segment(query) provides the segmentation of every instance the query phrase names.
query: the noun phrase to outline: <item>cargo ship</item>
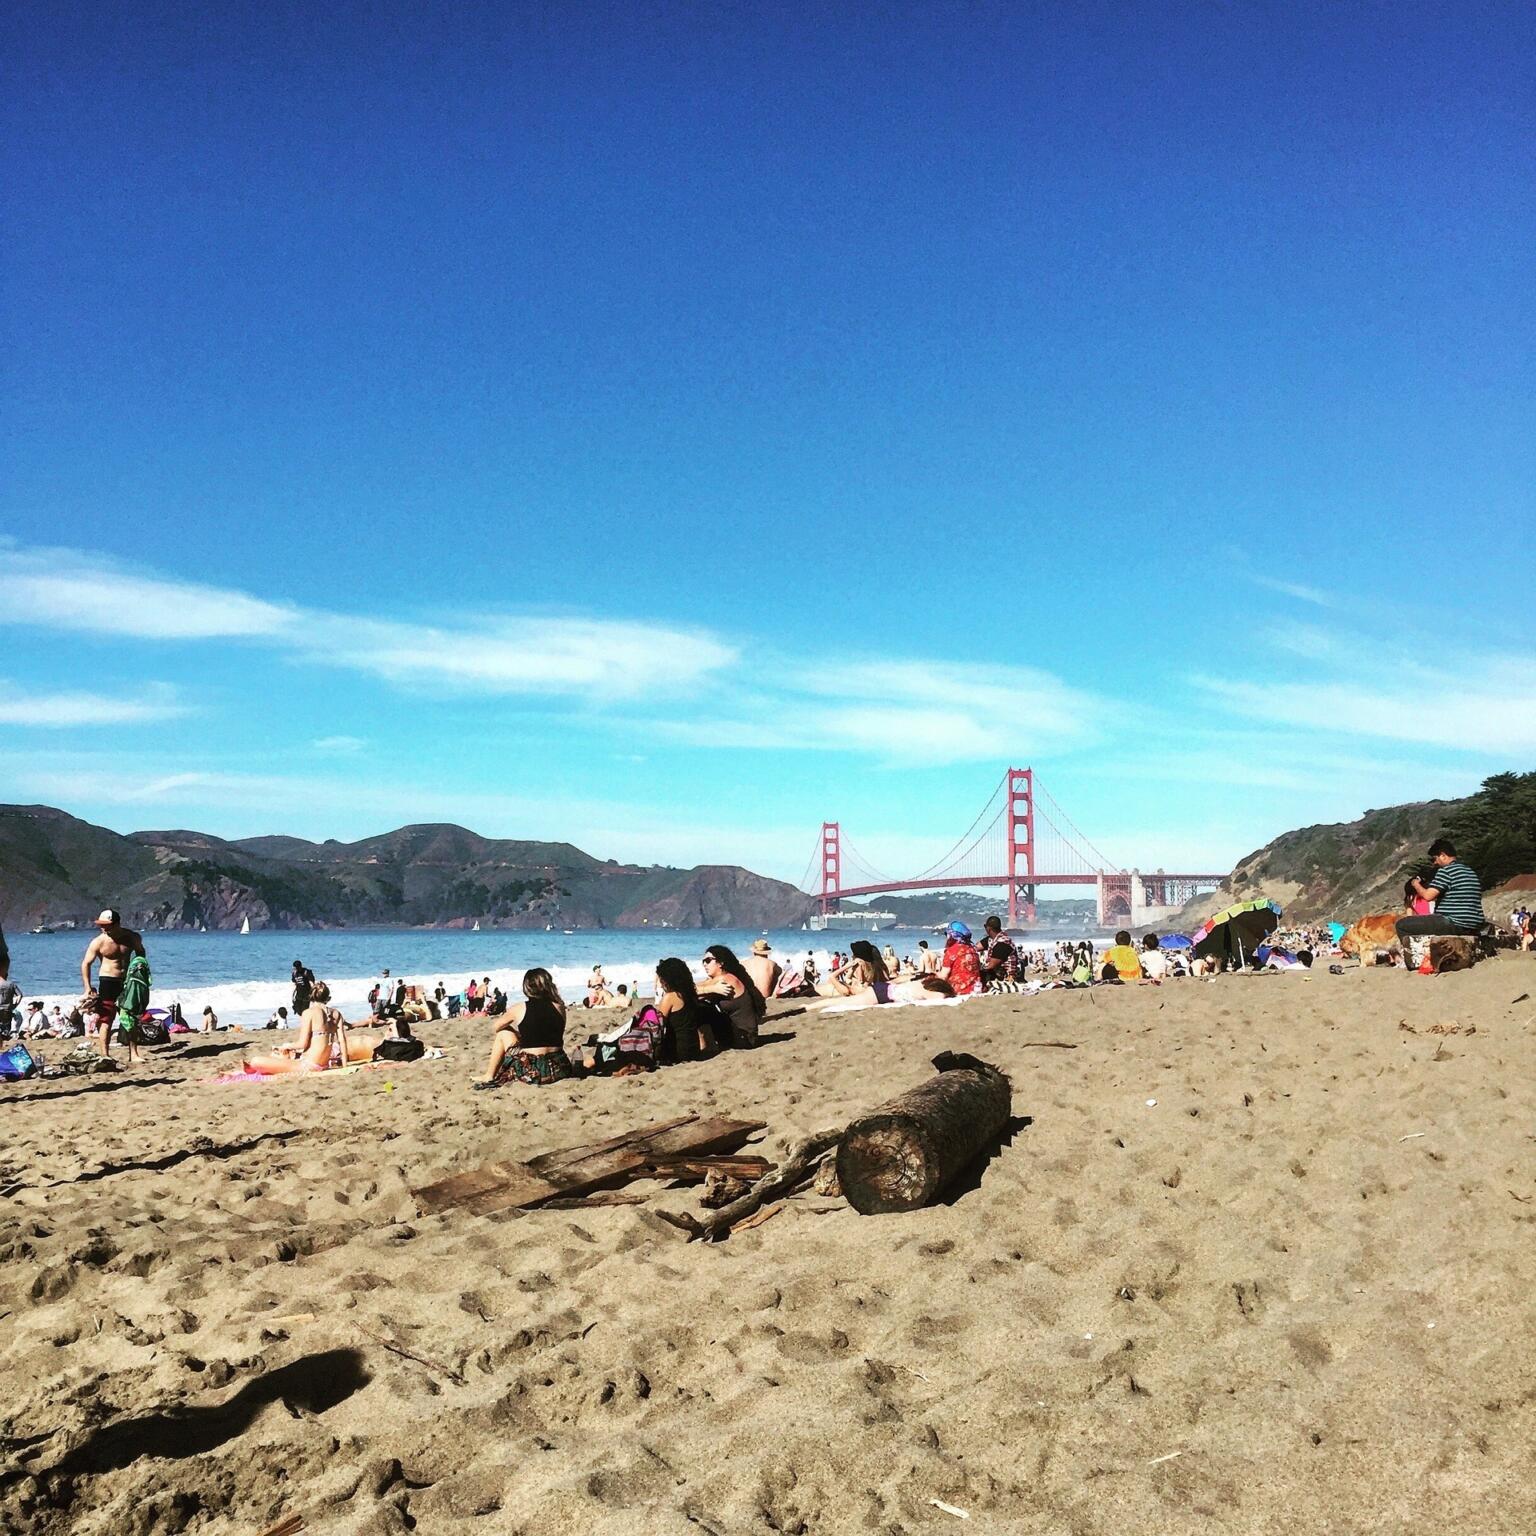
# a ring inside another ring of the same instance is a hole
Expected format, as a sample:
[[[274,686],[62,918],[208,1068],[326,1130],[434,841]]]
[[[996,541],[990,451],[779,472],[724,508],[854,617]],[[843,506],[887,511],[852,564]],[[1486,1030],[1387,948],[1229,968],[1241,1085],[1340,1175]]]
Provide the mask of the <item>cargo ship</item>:
[[[899,920],[895,913],[876,911],[840,911],[823,914],[815,914],[809,920],[807,926],[810,931],[820,932],[829,931],[876,932],[895,927]]]

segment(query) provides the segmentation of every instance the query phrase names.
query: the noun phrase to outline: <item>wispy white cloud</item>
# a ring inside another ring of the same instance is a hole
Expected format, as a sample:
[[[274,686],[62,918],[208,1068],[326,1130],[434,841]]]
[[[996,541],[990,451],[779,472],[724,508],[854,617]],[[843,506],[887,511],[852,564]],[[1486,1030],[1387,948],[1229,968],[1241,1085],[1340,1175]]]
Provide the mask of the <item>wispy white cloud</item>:
[[[1456,670],[1425,666],[1408,657],[1393,665],[1378,647],[1359,646],[1353,677],[1341,678],[1318,675],[1303,681],[1254,682],[1198,676],[1191,680],[1206,695],[1246,718],[1338,736],[1374,737],[1464,753],[1503,754],[1525,758],[1536,752],[1536,664],[1465,653]]]
[[[971,666],[932,660],[849,658],[832,665],[783,660],[763,669],[778,680],[776,689],[740,690],[702,719],[664,721],[651,728],[676,741],[721,748],[855,753],[899,765],[949,763],[1045,753],[1083,745],[1096,737],[1099,702],[1048,673],[1027,667]]]
[[[10,539],[4,546],[7,577],[7,602],[0,614],[0,622],[27,622],[35,612],[47,612],[50,628],[154,640],[260,637],[279,639],[293,629],[297,611],[235,591],[143,573],[93,553],[59,548],[27,548]]]
[[[10,551],[32,593],[53,600],[85,583],[91,599],[67,604],[70,628],[152,639],[223,639],[266,647],[287,660],[363,673],[417,693],[561,700],[576,709],[630,707],[641,715],[656,698],[687,700],[660,724],[642,722],[642,728],[675,741],[708,746],[854,753],[895,764],[956,762],[1056,750],[1093,740],[1099,701],[1046,672],[1022,666],[972,666],[918,659],[752,655],[750,670],[739,644],[716,633],[665,623],[547,615],[491,615],[457,625],[368,617],[271,604],[237,591],[185,583],[71,551],[12,547]],[[699,683],[714,677],[731,685],[711,692],[706,710],[695,705]],[[320,752],[353,751],[348,738],[329,737],[314,746]]]
[[[538,615],[491,616],[457,625],[374,619],[271,603],[237,590],[181,581],[82,551],[21,547],[13,540],[6,543],[8,598],[0,622],[23,622],[41,605],[57,629],[154,641],[228,639],[263,645],[292,659],[367,673],[398,685],[480,695],[581,697],[605,704],[684,687],[736,661],[736,648],[718,637],[672,624]]]
[[[83,691],[30,692],[0,680],[0,725],[47,729],[114,726],[170,720],[189,713],[171,688],[156,684],[130,694],[114,695]]]
[[[1340,606],[1338,599],[1327,591],[1311,585],[1282,579],[1267,575],[1253,574],[1249,578],[1254,584],[1292,599],[1323,608],[1335,608]]]
[[[339,734],[320,738],[311,742],[312,749],[318,753],[325,755],[345,756],[357,754],[365,749],[369,744],[365,739],[351,735]]]
[[[483,694],[584,696],[600,701],[632,698],[685,687],[735,661],[735,648],[712,635],[671,626],[628,621],[526,616],[515,618],[491,617],[473,626],[454,628],[331,617],[307,625],[313,645],[305,648],[307,660],[366,671],[390,682]]]

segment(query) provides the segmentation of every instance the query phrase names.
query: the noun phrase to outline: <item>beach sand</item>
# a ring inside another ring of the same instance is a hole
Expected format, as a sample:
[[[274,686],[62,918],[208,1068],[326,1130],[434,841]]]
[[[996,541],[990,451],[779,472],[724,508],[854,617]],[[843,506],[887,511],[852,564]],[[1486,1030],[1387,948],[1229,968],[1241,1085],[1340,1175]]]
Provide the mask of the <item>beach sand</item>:
[[[293,1512],[311,1533],[542,1533],[1046,1532],[1529,1532],[1536,1528],[1536,1307],[1528,1284],[1536,1245],[1536,1001],[1536,957],[1510,955],[1434,981],[1387,971],[1238,978],[783,1020],[794,1039],[642,1078],[470,1093],[488,1034],[482,1020],[426,1027],[449,1059],[327,1078],[219,1087],[206,1079],[234,1061],[240,1039],[204,1041],[132,1075],[7,1087],[0,1291],[5,1357],[0,1528],[9,1533],[255,1532]],[[697,1210],[697,1191],[641,1183],[648,1205],[485,1217],[418,1214],[409,1188],[490,1158],[520,1158],[696,1110],[764,1120],[767,1155],[915,1084],[946,1047],[992,1059],[1013,1075],[1015,1115],[1033,1117],[950,1204],[870,1219],[806,1190],[773,1219],[720,1245],[689,1244],[648,1209]]]

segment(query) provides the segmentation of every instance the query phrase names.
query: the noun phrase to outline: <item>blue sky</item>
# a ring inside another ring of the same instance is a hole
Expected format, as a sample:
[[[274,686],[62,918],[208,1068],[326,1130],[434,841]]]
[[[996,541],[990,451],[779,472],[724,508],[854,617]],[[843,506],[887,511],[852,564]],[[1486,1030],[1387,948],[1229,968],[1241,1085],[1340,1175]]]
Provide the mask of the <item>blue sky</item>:
[[[600,855],[802,873],[824,814],[885,870],[915,871],[955,840],[1010,762],[1027,763],[1097,845],[1126,864],[1221,868],[1283,829],[1400,800],[1466,792],[1488,772],[1536,766],[1533,102],[1536,12],[1505,6],[220,6],[85,6],[9,12],[0,145],[10,224],[0,262],[1,560],[0,799],[51,802],[108,825],[353,837],[411,820],[454,819],[496,835],[570,838]]]

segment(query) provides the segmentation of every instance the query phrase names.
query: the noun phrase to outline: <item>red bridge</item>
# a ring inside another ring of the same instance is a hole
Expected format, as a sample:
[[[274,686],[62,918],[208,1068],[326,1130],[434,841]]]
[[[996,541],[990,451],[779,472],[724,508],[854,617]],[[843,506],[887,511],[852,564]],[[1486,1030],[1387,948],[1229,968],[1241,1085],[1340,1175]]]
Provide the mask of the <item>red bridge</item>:
[[[843,899],[942,888],[1003,886],[1007,891],[1008,926],[1034,921],[1037,886],[1094,885],[1100,925],[1154,921],[1199,891],[1220,884],[1225,874],[1144,873],[1115,866],[1081,833],[1044,790],[1037,791],[1032,768],[1010,768],[966,833],[938,863],[914,877],[896,880],[872,868],[843,838],[840,822],[822,823],[819,878],[815,876],[816,855],[801,886],[818,897],[822,914],[834,910]]]

